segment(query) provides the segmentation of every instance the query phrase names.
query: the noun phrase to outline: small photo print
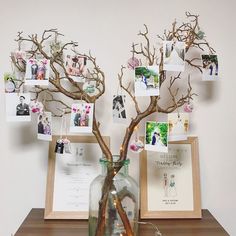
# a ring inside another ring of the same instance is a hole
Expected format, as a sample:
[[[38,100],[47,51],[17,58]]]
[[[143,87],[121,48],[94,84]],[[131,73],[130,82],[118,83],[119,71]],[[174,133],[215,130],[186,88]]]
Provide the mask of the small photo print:
[[[113,98],[113,109],[112,107],[113,113],[113,122],[117,122],[117,123],[126,121],[126,117],[125,102],[125,95],[114,95]]]
[[[187,113],[171,113],[169,114],[168,115],[169,133],[169,141],[175,141],[186,140],[189,127],[189,114]]]
[[[178,41],[174,40],[176,41],[164,41],[163,44],[163,55],[164,59],[163,69],[169,71],[184,71],[185,61],[185,43],[183,42]]]
[[[51,112],[42,112],[44,113],[39,113],[38,118],[38,123],[37,121],[38,129],[38,135],[37,135],[39,140],[43,140],[50,141],[52,140],[52,117]]]
[[[13,52],[11,52],[11,56],[15,61],[17,63],[21,66],[23,66],[23,64],[26,60],[26,52],[21,50],[17,50]]]
[[[146,122],[146,135],[145,146],[145,150],[149,151],[162,152],[168,152],[168,123],[166,122],[161,122],[149,121],[151,122]]]
[[[26,69],[25,80],[25,84],[28,85],[40,85],[47,86],[49,82],[50,63],[50,61],[46,59],[38,59],[40,60],[34,59],[33,58],[28,60],[27,59]]]
[[[72,104],[71,112],[70,131],[70,132],[81,133],[92,133],[93,119],[93,103],[75,103],[77,104]]]
[[[10,122],[14,121],[18,122],[19,121],[31,121],[30,109],[29,108],[30,98],[30,94],[28,93],[19,93],[21,94],[13,93],[10,93],[6,94],[6,120]]]
[[[218,62],[217,55],[202,55],[203,71],[203,75],[202,80],[207,81],[213,81],[219,79],[218,74]]]
[[[135,88],[135,96],[158,96],[159,94],[159,67],[157,66],[148,66],[146,67],[136,67],[135,70],[135,82],[134,80]]]
[[[73,80],[77,82],[81,82],[83,83],[85,79],[83,77],[83,73],[85,70],[87,59],[86,57],[74,55],[75,56],[70,55],[66,55],[65,65],[66,69],[67,72],[69,76],[71,76]]]

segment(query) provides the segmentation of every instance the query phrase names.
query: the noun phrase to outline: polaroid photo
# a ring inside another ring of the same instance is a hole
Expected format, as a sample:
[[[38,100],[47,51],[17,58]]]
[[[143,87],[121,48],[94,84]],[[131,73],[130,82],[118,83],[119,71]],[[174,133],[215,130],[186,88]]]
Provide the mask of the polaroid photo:
[[[6,94],[6,121],[11,122],[17,121],[15,122],[22,121],[31,121],[31,117],[29,105],[30,101],[30,94],[28,93],[18,93],[20,94],[14,93],[10,93]]]
[[[46,59],[32,59],[34,58],[27,60],[26,67],[25,81],[25,85],[35,85],[48,86],[49,82],[50,65],[50,61]]]
[[[172,113],[168,114],[169,133],[169,141],[174,141],[187,140],[187,135],[189,127],[189,114],[187,113]]]
[[[92,103],[74,103],[76,104],[72,104],[71,113],[70,128],[70,132],[79,133],[92,133],[93,121],[93,114],[94,104]]]
[[[145,146],[145,150],[149,151],[162,152],[168,152],[168,123],[166,122],[161,122],[149,121],[147,122],[146,123],[146,135]]]
[[[159,89],[159,67],[157,66],[148,66],[146,67],[135,67],[135,79],[134,83],[135,91],[135,96],[158,96],[160,92]]]
[[[217,55],[202,55],[203,73],[202,81],[214,81],[219,79],[218,74],[218,62]]]
[[[113,122],[118,123],[124,123],[126,121],[127,115],[126,117],[125,102],[125,95],[113,95],[113,105],[112,110],[113,118]]]
[[[65,64],[66,71],[71,78],[76,82],[83,83],[85,82],[83,75],[84,72],[86,67],[87,59],[85,56],[71,55],[66,55]]]
[[[21,50],[18,50],[11,52],[11,57],[18,65],[23,66],[24,66],[24,64],[26,60],[26,52]]]
[[[163,58],[163,69],[167,71],[184,71],[185,65],[185,44],[186,43],[175,40],[176,41],[163,41]]]
[[[40,113],[39,112],[37,121],[38,131],[37,136],[39,140],[52,141],[52,116],[51,112],[42,112],[44,113]]]

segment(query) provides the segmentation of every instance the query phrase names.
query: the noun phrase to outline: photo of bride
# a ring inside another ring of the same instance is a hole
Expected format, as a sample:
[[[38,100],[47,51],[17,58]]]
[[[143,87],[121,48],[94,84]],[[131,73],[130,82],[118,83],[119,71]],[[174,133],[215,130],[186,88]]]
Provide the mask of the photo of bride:
[[[217,55],[202,55],[203,74],[202,80],[208,81],[217,80],[219,78],[218,75],[218,62]]]
[[[163,44],[164,65],[164,70],[171,71],[184,71],[185,59],[185,44],[186,43],[175,40],[171,41],[164,41]]]

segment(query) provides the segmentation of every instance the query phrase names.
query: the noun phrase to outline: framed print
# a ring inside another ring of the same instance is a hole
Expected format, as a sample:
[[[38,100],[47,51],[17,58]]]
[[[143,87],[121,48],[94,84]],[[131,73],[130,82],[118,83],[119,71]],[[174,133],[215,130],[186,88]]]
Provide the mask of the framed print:
[[[49,157],[48,170],[46,194],[46,201],[44,219],[88,219],[89,201],[89,188],[92,181],[100,172],[100,168],[99,159],[102,158],[102,151],[94,136],[67,136],[67,139],[70,140],[70,152],[55,153],[55,149],[56,145],[60,139],[60,136],[53,136],[52,141],[49,147]],[[103,137],[107,145],[109,146],[109,137]]]
[[[187,137],[189,139],[182,141],[169,142],[168,153],[157,153],[145,151],[141,153],[140,164],[141,212],[141,218],[201,218],[200,184],[199,175],[198,143],[197,137]]]

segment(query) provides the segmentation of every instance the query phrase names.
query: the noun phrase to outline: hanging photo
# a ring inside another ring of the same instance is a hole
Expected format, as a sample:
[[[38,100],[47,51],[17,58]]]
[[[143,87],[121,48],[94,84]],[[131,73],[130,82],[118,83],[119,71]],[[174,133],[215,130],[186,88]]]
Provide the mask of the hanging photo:
[[[8,93],[10,94],[6,94],[6,120],[9,121],[31,121],[30,108],[29,109],[30,98],[30,94],[26,93],[19,93],[21,94],[13,93]]]
[[[13,52],[11,52],[11,56],[13,60],[14,58],[14,60],[19,66],[23,67],[25,63],[26,59],[26,52],[21,50],[17,50]]]
[[[163,54],[164,60],[163,69],[169,71],[184,71],[185,59],[185,44],[186,43],[175,40],[171,41],[163,41]]]
[[[148,66],[146,67],[136,67],[135,70],[135,82],[134,80],[135,88],[135,96],[158,96],[159,94],[159,67],[157,66]]]
[[[219,79],[218,74],[218,62],[217,55],[202,55],[203,71],[203,75],[202,80],[207,81],[213,81]]]
[[[125,95],[114,95],[113,98],[113,122],[123,122],[125,121],[127,117],[126,118],[125,101]]]
[[[149,121],[151,122],[146,122],[146,135],[145,146],[145,150],[149,151],[162,152],[168,152],[168,123],[166,122],[161,122]]]
[[[73,80],[77,82],[82,82],[83,84],[84,80],[83,75],[85,68],[87,60],[87,58],[83,56],[81,56],[73,55],[75,56],[69,55],[66,56],[65,64],[66,70],[69,76],[71,76]]]
[[[187,113],[172,113],[168,114],[169,133],[169,141],[174,141],[187,140],[187,135],[189,127],[189,114]]]
[[[92,133],[93,117],[93,103],[75,103],[77,104],[72,104],[71,115],[70,128],[70,132],[83,133]]]
[[[50,61],[46,59],[38,59],[40,60],[34,59],[33,58],[28,60],[27,59],[26,69],[25,80],[25,84],[28,85],[43,85],[47,86],[49,81],[50,63]]]
[[[51,112],[43,112],[38,115],[38,139],[41,140],[51,141],[52,139],[52,119]]]

